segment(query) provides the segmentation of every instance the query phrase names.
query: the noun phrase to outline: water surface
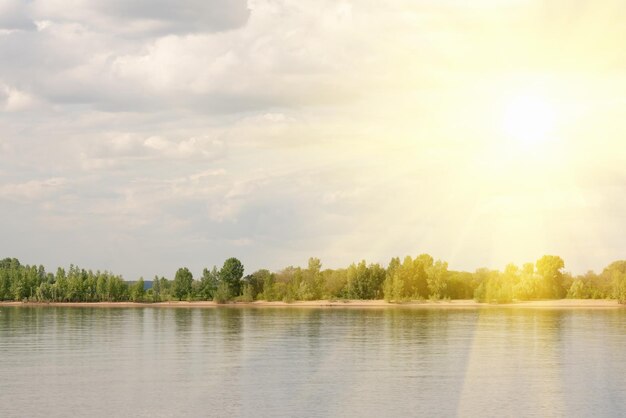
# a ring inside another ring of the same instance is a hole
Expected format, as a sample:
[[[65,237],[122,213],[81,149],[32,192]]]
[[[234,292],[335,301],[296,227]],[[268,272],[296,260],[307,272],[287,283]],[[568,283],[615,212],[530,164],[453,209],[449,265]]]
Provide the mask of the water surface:
[[[386,416],[604,416],[611,417],[626,416],[626,309],[535,309],[495,308],[471,309],[199,308],[120,308],[0,307],[0,417],[134,416],[157,417],[242,416],[246,417],[303,416],[381,417]]]

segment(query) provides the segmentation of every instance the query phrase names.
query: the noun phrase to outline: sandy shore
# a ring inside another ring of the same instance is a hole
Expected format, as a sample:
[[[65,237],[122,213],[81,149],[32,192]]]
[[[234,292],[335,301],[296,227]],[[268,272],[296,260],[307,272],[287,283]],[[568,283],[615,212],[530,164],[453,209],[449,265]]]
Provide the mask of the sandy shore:
[[[586,309],[593,308],[626,308],[626,305],[618,304],[616,300],[563,299],[561,300],[526,301],[502,304],[488,303],[478,303],[473,300],[429,301],[417,301],[402,303],[389,303],[382,300],[349,300],[333,301],[327,300],[305,301],[295,301],[290,303],[279,301],[270,302],[266,301],[257,301],[249,303],[239,302],[233,302],[221,305],[211,301],[196,301],[192,302],[178,301],[151,303],[117,302],[80,302],[64,303],[0,302],[0,306],[48,306],[71,307],[135,308],[142,307],[165,308],[204,308],[227,307],[296,307],[319,308],[402,308],[435,309],[474,308],[500,308],[504,307],[511,308],[539,308],[562,309],[582,308]]]

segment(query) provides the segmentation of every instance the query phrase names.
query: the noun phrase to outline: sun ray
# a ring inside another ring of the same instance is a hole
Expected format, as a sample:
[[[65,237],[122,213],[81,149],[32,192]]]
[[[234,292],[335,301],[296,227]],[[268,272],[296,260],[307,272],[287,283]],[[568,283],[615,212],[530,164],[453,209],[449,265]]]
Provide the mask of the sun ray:
[[[549,99],[540,95],[523,93],[512,96],[508,99],[503,109],[502,122],[502,129],[507,138],[520,142],[526,145],[537,145],[549,140],[555,135],[556,121],[556,107]]]

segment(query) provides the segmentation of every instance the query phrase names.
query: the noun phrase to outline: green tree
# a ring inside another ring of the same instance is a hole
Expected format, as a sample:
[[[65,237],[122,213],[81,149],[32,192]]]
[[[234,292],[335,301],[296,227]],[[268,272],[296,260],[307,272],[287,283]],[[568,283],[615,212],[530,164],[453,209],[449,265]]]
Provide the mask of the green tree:
[[[86,301],[92,302],[97,300],[97,277],[100,273],[94,274],[90,269],[87,273],[86,279],[84,283],[84,296]]]
[[[514,288],[519,278],[519,269],[513,264],[508,264],[505,268],[504,272],[496,271],[498,270],[489,271],[486,280],[481,284],[484,288],[484,300],[488,302],[507,303],[511,302],[514,298]]]
[[[595,299],[603,299],[612,297],[612,279],[607,275],[601,274],[599,275],[592,271],[588,271],[586,274],[577,278],[583,281],[586,291],[587,297]]]
[[[100,273],[96,281],[96,297],[98,301],[107,301],[111,299],[108,293],[108,287],[107,278],[108,274],[106,273]]]
[[[408,299],[405,295],[405,286],[404,279],[396,272],[393,277],[392,281],[391,292],[391,300],[397,302],[401,302]]]
[[[242,280],[243,275],[244,271],[244,267],[242,263],[236,258],[233,257],[228,259],[224,262],[223,266],[219,272],[219,277],[220,281],[224,283],[228,286],[230,296],[237,296],[241,294]]]
[[[347,272],[348,286],[348,293],[351,298],[360,299],[375,299],[380,297],[383,293],[382,288],[385,277],[385,270],[377,264],[370,264],[368,267],[364,259],[357,265],[353,264],[349,267]]]
[[[533,263],[525,263],[519,273],[519,278],[513,289],[514,298],[520,300],[530,300],[540,298],[540,280],[535,273],[535,267]]]
[[[86,277],[86,272],[78,267],[79,266],[71,265],[70,266],[67,279],[68,283],[67,293],[67,297],[70,302],[76,302],[84,300],[84,281]]]
[[[473,275],[474,279],[477,284],[474,293],[474,299],[478,302],[490,302],[493,294],[492,288],[493,286],[494,277],[500,273],[497,271],[490,270],[486,268],[480,268],[475,271]]]
[[[437,300],[441,299],[447,296],[447,280],[448,266],[447,262],[443,262],[438,260],[427,269],[427,282],[429,294],[429,298]]]
[[[254,296],[253,292],[252,287],[250,284],[246,283],[243,284],[243,288],[242,295],[237,299],[242,302],[253,302],[254,300]]]
[[[324,284],[323,291],[325,298],[330,299],[341,298],[345,296],[347,285],[347,269],[334,269],[336,270],[327,269],[322,272],[322,280]]]
[[[230,288],[226,282],[220,281],[214,293],[213,299],[216,303],[221,304],[226,302],[232,299],[232,295],[230,292]]]
[[[400,266],[401,265],[399,257],[395,257],[390,260],[387,268],[386,273],[385,279],[383,285],[383,296],[386,302],[390,302],[393,300],[394,278],[396,277],[396,273]]]
[[[474,290],[473,281],[473,277],[470,272],[448,271],[448,279],[447,288],[448,296],[452,299],[472,299]]]
[[[153,301],[156,302],[160,302],[161,300],[161,281],[157,275],[155,275],[152,285]]]
[[[612,284],[613,292],[613,297],[621,304],[626,304],[626,260],[620,260],[612,263],[604,269],[602,275],[610,279]]]
[[[14,300],[15,298],[16,289],[15,282],[20,280],[19,275],[22,267],[19,261],[15,258],[6,258],[0,261],[0,300]],[[21,296],[21,290],[18,290],[18,297]]]
[[[436,277],[432,274],[436,274],[442,266],[440,265],[434,266],[434,258],[428,254],[420,254],[414,259],[411,267],[410,280],[411,286],[408,290],[412,298],[421,299],[434,295],[430,283],[434,286],[437,286],[436,292],[442,292],[445,287],[445,283],[439,283],[439,280],[445,280],[445,276]],[[447,273],[447,264],[446,262],[445,269]],[[443,298],[443,293],[439,296]]]
[[[301,281],[298,292],[299,294],[303,295],[302,300],[314,300],[321,299],[324,289],[323,277],[321,273],[321,262],[319,258],[310,257],[308,261],[308,265],[307,269],[302,271]]]
[[[35,296],[35,299],[40,302],[48,302],[53,300],[53,296],[52,291],[53,286],[50,284],[46,282],[44,282],[37,288]]]
[[[173,299],[173,281],[168,279],[164,277],[159,278],[160,293],[161,297],[159,298],[162,300],[169,300]]]
[[[9,272],[3,268],[0,268],[0,300],[6,300],[11,299],[10,294],[11,281],[10,279]]]
[[[271,289],[269,289],[272,284],[272,274],[269,270],[261,269],[249,275],[244,278],[245,285],[249,285],[250,290],[253,300],[258,298],[260,295],[264,295],[265,291],[266,283],[268,288],[271,294]]]
[[[185,267],[178,269],[175,275],[173,287],[174,295],[178,300],[186,299],[190,298],[191,294],[193,280],[193,276],[189,269]]]
[[[582,279],[575,279],[569,289],[567,294],[567,298],[574,299],[582,299],[589,298],[589,293],[587,287]]]
[[[565,296],[565,290],[563,284],[564,276],[562,270],[564,267],[564,260],[558,256],[549,255],[545,255],[536,262],[537,272],[541,280],[541,293],[544,298],[554,298],[559,299]]]
[[[62,268],[58,268],[55,278],[55,282],[53,290],[54,300],[58,302],[63,302],[68,300],[68,283],[65,270]]]
[[[200,300],[213,300],[213,297],[218,285],[219,278],[219,274],[215,266],[210,270],[204,267],[201,279],[199,284],[198,295],[197,295]]]
[[[119,276],[113,275],[109,275],[107,282],[108,287],[107,291],[109,296],[109,300],[114,302],[119,301],[123,301],[128,300],[129,295],[129,291],[127,283]]]
[[[142,302],[144,299],[145,294],[144,285],[144,280],[142,276],[141,278],[134,283],[130,288],[130,300],[134,302]]]

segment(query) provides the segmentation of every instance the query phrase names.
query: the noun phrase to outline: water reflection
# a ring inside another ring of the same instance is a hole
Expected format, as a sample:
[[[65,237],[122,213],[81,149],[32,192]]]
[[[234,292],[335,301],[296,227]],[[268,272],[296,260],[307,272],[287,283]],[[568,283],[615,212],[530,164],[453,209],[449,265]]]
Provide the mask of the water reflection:
[[[33,308],[13,307],[0,309],[0,401],[3,416],[64,416],[76,414],[105,417],[123,412],[127,416],[339,416],[488,416],[619,415],[626,400],[626,356],[623,349],[626,339],[626,311],[475,309],[330,309],[272,308],[162,309]]]
[[[561,330],[563,322],[563,315],[572,315],[562,310],[488,309],[481,311],[471,339],[471,349],[465,373],[462,392],[457,410],[459,416],[474,416],[478,414],[496,416],[501,407],[515,410],[521,415],[561,416],[565,414],[564,390],[559,374],[562,364]],[[503,385],[503,380],[512,384]]]

